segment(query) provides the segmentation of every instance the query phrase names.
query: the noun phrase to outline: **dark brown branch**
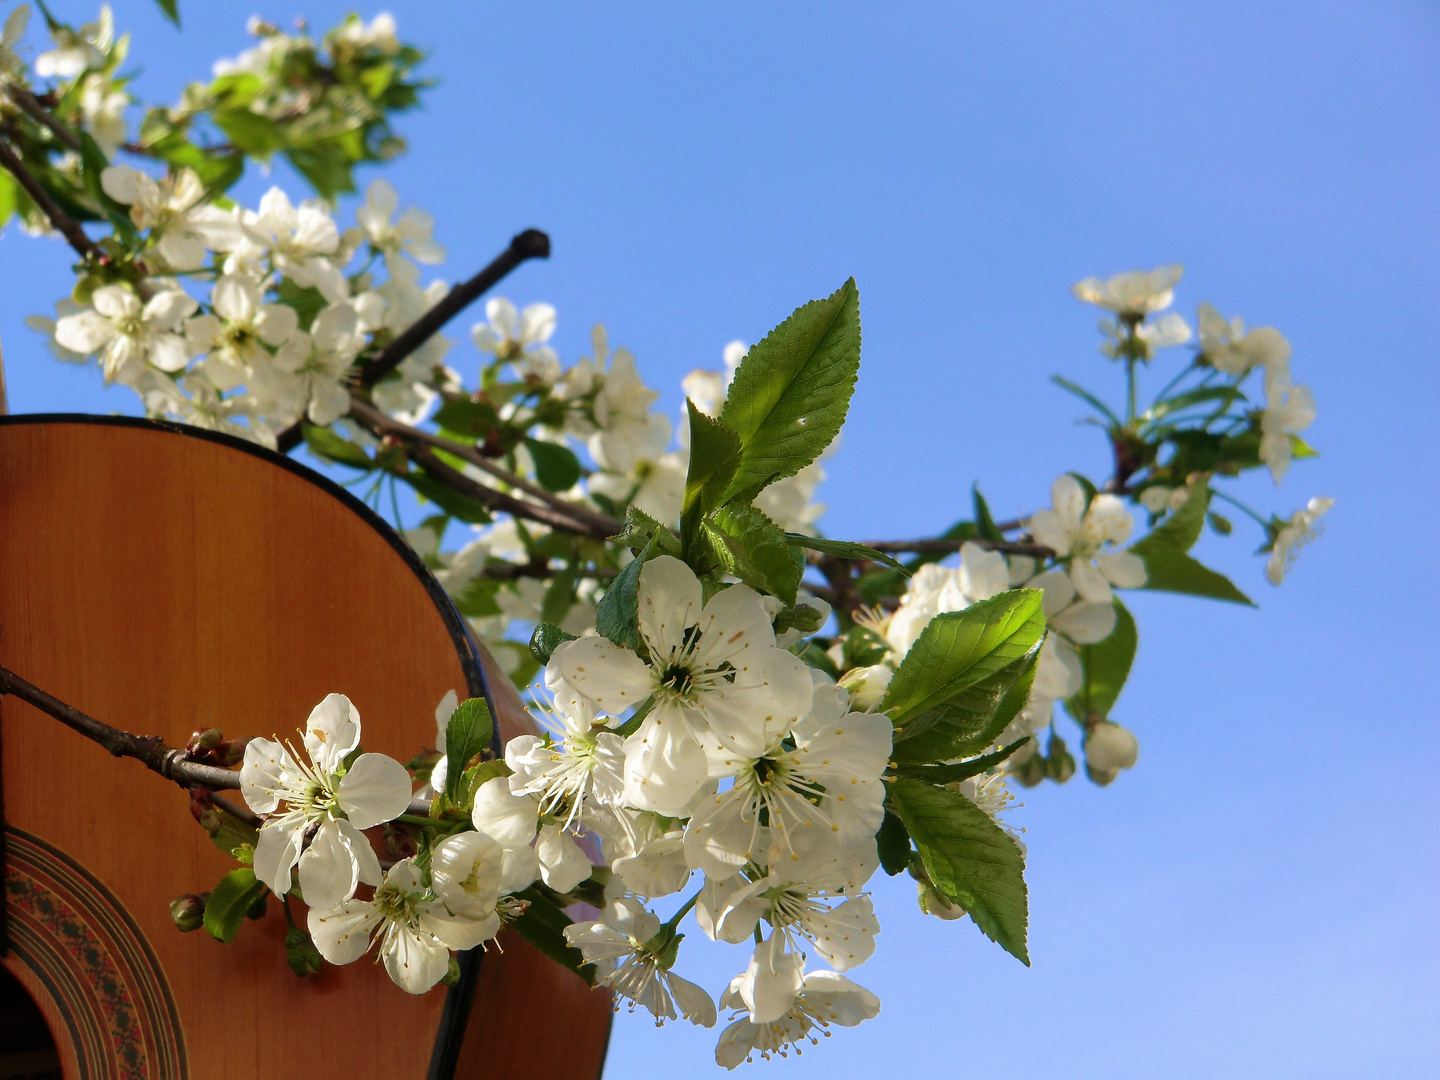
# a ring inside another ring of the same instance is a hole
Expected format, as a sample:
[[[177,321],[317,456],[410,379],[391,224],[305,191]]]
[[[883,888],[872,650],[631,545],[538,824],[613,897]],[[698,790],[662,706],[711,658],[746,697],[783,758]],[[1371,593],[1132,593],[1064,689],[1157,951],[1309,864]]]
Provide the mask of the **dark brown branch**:
[[[473,446],[468,446],[419,430],[387,416],[373,406],[357,400],[353,402],[349,414],[377,436],[391,436],[412,445],[419,444],[443,450],[476,466],[502,482],[523,492],[554,510],[609,536],[619,533],[624,527],[621,522],[564,499],[497,465]]]
[[[15,104],[30,117],[53,133],[61,142],[74,151],[81,152],[83,148],[82,140],[54,117],[32,93],[18,86],[12,85],[6,88],[8,95]]]
[[[13,175],[27,194],[43,212],[54,228],[62,234],[76,252],[83,258],[103,259],[103,252],[84,232],[78,223],[62,210],[28,170],[12,148],[0,138],[0,164]]]
[[[620,525],[608,519],[603,527],[593,521],[578,517],[568,509],[563,512],[544,504],[529,502],[481,484],[440,460],[428,447],[413,443],[407,449],[408,457],[433,478],[460,494],[479,502],[488,509],[544,524],[554,529],[602,540],[619,531]]]
[[[474,276],[457,286],[362,367],[357,380],[362,387],[372,386],[396,368],[454,317],[524,262],[534,258],[548,258],[550,254],[550,238],[540,230],[528,229],[513,238],[508,248]],[[302,437],[301,425],[297,422],[281,432],[277,438],[277,446],[281,453],[287,453],[298,445]]]
[[[197,786],[210,789],[237,789],[241,786],[239,772],[189,761],[184,750],[168,746],[157,736],[140,736],[109,726],[62,702],[5,668],[0,666],[0,695],[9,694],[19,698],[105,748],[114,756],[135,758],[151,770],[185,788]]]

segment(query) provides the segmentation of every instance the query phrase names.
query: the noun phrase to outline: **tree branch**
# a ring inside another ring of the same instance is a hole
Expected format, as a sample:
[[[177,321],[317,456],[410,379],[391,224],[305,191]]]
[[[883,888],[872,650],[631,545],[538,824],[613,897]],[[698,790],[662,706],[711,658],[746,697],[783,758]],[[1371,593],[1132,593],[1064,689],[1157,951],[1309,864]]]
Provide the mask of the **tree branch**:
[[[34,95],[27,90],[16,85],[6,87],[7,94],[15,104],[30,117],[53,133],[64,145],[78,153],[84,149],[81,139],[66,127],[49,112]]]
[[[0,138],[0,164],[13,175],[25,191],[45,215],[55,229],[60,232],[82,258],[94,258],[98,261],[104,259],[103,251],[84,232],[78,223],[62,210],[50,195],[29,171],[7,142]]]
[[[407,448],[408,457],[433,478],[455,491],[484,505],[487,509],[538,522],[558,530],[601,540],[607,539],[623,526],[609,519],[594,520],[599,516],[587,512],[588,518],[578,517],[569,510],[559,511],[548,505],[529,502],[481,484],[440,460],[430,448],[413,442]]]
[[[905,541],[866,541],[865,545],[887,554],[902,553],[947,553],[959,551],[964,543],[974,543],[983,548],[1011,554],[1025,555],[1040,558],[1051,558],[1056,553],[1046,546],[1030,543],[999,541],[972,538],[968,540],[933,538]]]
[[[550,238],[540,230],[528,229],[513,237],[509,247],[473,277],[457,286],[362,367],[357,380],[362,387],[370,387],[396,368],[455,316],[522,264],[532,258],[548,258],[550,254]],[[281,453],[287,453],[298,445],[302,438],[301,422],[297,422],[278,434],[277,446]]]
[[[602,531],[606,537],[619,533],[625,526],[621,522],[568,501],[523,478],[500,467],[473,446],[466,446],[415,428],[389,417],[369,404],[354,399],[349,414],[377,436],[391,436],[412,445],[419,444],[443,450],[476,466],[502,482],[523,492],[554,510],[584,524],[590,529]]]
[[[187,759],[186,751],[168,746],[157,736],[140,736],[109,726],[62,702],[5,668],[0,666],[0,695],[9,694],[19,698],[105,748],[115,757],[133,757],[151,770],[185,788],[196,786],[212,789],[239,789],[241,776],[235,771],[197,763]]]

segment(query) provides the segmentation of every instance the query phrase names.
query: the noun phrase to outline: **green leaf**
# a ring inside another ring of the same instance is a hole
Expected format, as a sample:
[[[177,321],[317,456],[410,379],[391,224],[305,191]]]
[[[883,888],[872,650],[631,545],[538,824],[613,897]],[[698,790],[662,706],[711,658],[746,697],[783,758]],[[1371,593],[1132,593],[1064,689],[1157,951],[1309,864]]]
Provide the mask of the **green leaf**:
[[[1102,642],[1077,647],[1083,673],[1082,688],[1064,704],[1066,709],[1074,719],[1083,724],[1092,716],[1102,719],[1108,716],[1126,681],[1137,649],[1138,637],[1135,621],[1122,602],[1117,597],[1114,601],[1116,620],[1115,629]]]
[[[488,402],[478,402],[464,397],[448,397],[436,413],[434,419],[444,430],[479,440],[500,424],[500,418],[494,406]]]
[[[174,24],[177,28],[181,26],[178,10],[178,0],[156,0],[157,4],[166,18]]]
[[[873,561],[883,563],[906,577],[910,577],[910,572],[904,565],[888,555],[861,543],[828,539],[793,533],[785,533],[785,539],[793,546],[815,551],[844,559]]]
[[[520,899],[526,901],[528,905],[524,913],[510,924],[526,941],[545,955],[568,969],[577,973],[588,983],[593,985],[596,973],[593,965],[585,963],[582,952],[567,943],[563,930],[573,922],[567,915],[533,886],[516,895]]]
[[[300,327],[308,331],[312,325],[316,316],[328,303],[319,289],[312,286],[303,288],[289,278],[282,278],[276,286],[277,299],[296,311]]]
[[[1167,545],[1159,545],[1144,551],[1137,550],[1138,546],[1132,550],[1139,554],[1145,563],[1147,574],[1145,589],[1194,595],[1254,606],[1253,602],[1226,577],[1200,563],[1182,551]]]
[[[1027,944],[1028,900],[1023,856],[1015,841],[982,810],[956,791],[901,777],[889,785],[888,797],[915,843],[933,887],[947,899],[963,907],[983,933],[1029,966]]]
[[[876,835],[877,848],[881,866],[889,876],[894,876],[907,869],[912,851],[911,838],[902,821],[896,814],[887,809],[880,828]]]
[[[536,659],[542,666],[548,664],[554,649],[564,642],[576,639],[576,635],[571,634],[550,623],[540,622],[536,626],[530,641],[530,648]]]
[[[631,504],[626,509],[626,524],[620,533],[611,538],[612,542],[628,548],[637,553],[653,540],[657,554],[667,554],[678,558],[682,553],[681,544],[671,528],[659,522]]]
[[[1133,552],[1143,557],[1145,551],[1161,546],[1167,546],[1182,552],[1188,551],[1197,541],[1201,535],[1211,495],[1208,487],[1197,484],[1191,486],[1190,494],[1181,505],[1145,537],[1130,547]]]
[[[497,581],[478,576],[469,581],[458,594],[452,593],[451,598],[460,613],[470,618],[482,618],[498,615],[503,612],[494,598],[501,584]]]
[[[741,461],[742,449],[739,436],[725,425],[697,409],[692,401],[687,398],[690,439],[690,456],[682,506],[681,525],[682,548],[690,558],[694,558],[693,547],[699,534],[700,524],[720,502],[720,498],[730,483]]]
[[[1145,415],[1144,419],[1153,422],[1197,404],[1223,400],[1227,406],[1236,399],[1245,400],[1245,395],[1236,387],[1202,387],[1185,392],[1156,403]]]
[[[375,468],[375,462],[359,447],[329,429],[306,422],[302,427],[303,435],[308,449],[314,454],[324,460],[369,472]]]
[[[442,482],[422,472],[399,474],[398,478],[409,484],[416,492],[433,502],[450,515],[471,524],[485,524],[493,520],[489,510],[480,502],[455,491]]]
[[[798,604],[794,606],[787,606],[777,613],[773,621],[773,626],[777,636],[790,628],[798,630],[804,635],[812,634],[819,630],[825,619],[824,613],[818,608],[805,604]]]
[[[253,858],[253,849],[258,840],[258,830],[217,806],[210,806],[199,818],[200,823],[212,840],[220,850],[244,863]]]
[[[560,624],[574,605],[575,599],[575,583],[577,575],[575,569],[567,569],[558,572],[553,576],[543,599],[540,616],[542,623]]]
[[[955,783],[983,773],[1006,761],[1017,749],[1031,741],[1031,736],[1025,736],[994,752],[964,761],[949,764],[902,766],[897,768],[896,775],[939,785]]]
[[[928,623],[899,666],[879,707],[898,724],[936,707],[1018,661],[1035,647],[1045,630],[1039,589],[1018,589],[1005,592],[960,611],[939,614]]]
[[[1292,458],[1296,461],[1319,456],[1319,452],[1315,450],[1298,435],[1293,433],[1289,435],[1292,451]]]
[[[552,492],[569,491],[580,478],[582,471],[580,463],[574,452],[561,444],[529,438],[525,438],[524,443],[534,463],[536,479],[541,486]]]
[[[257,879],[251,867],[240,867],[224,876],[213,891],[206,903],[204,918],[205,929],[212,936],[226,945],[234,941],[249,909],[266,890],[266,886]]]
[[[596,629],[598,633],[619,645],[639,651],[641,644],[638,629],[638,582],[643,563],[654,554],[655,543],[653,539],[611,582],[602,596],[597,607]]]
[[[760,510],[750,505],[730,505],[716,511],[712,520],[703,522],[702,529],[709,551],[719,568],[758,590],[771,594],[789,605],[795,604],[803,567],[791,556],[791,548],[783,531]]]
[[[225,133],[232,145],[250,156],[263,161],[268,159],[277,151],[285,148],[287,141],[284,131],[272,120],[246,108],[215,110],[211,115],[216,126]]]
[[[11,174],[5,171],[0,171],[0,229],[17,213],[18,201],[18,188],[16,182]]]
[[[980,538],[996,542],[1003,541],[1003,536],[997,527],[987,503],[979,489],[975,483],[972,487],[972,496],[975,518],[976,529]]]
[[[1025,706],[1030,695],[1039,654],[1038,646],[1016,662],[962,691],[933,709],[918,715],[897,730],[891,758],[900,765],[917,765],[948,761],[978,753],[989,747],[1004,731]]]
[[[741,461],[722,501],[748,502],[773,481],[793,475],[815,460],[833,442],[844,422],[859,370],[861,337],[858,294],[853,277],[831,296],[805,304],[751,348],[735,372],[720,420],[739,436],[743,449]]]
[[[453,802],[459,795],[464,772],[470,759],[491,746],[494,732],[493,721],[484,697],[473,697],[459,704],[448,720],[446,728],[447,783],[446,794]]]

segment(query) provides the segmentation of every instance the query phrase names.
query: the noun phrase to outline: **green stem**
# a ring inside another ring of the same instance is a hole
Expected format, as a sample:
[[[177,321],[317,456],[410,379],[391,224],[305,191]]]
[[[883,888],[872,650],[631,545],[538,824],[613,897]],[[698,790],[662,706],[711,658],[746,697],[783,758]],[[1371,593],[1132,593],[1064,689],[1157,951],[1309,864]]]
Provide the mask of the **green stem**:
[[[1268,521],[1245,504],[1222,491],[1212,488],[1212,495],[1219,498],[1236,507],[1251,517],[1264,528],[1268,531],[1270,526]]]
[[[697,890],[697,892],[687,900],[671,917],[664,925],[673,930],[683,918],[687,914],[691,911],[697,902],[702,890]]]
[[[1134,423],[1136,416],[1136,400],[1137,394],[1135,374],[1135,359],[1132,355],[1126,354],[1127,406],[1126,422],[1128,427]]]
[[[654,700],[653,695],[639,705],[633,715],[613,732],[622,738],[626,738],[637,731],[641,723],[653,706]]]
[[[445,828],[452,824],[442,820],[410,814],[402,814],[391,820],[428,828]]]
[[[1157,394],[1152,403],[1152,409],[1168,396],[1171,391],[1184,380],[1184,378],[1196,369],[1196,365],[1192,361],[1191,365],[1183,369]]]

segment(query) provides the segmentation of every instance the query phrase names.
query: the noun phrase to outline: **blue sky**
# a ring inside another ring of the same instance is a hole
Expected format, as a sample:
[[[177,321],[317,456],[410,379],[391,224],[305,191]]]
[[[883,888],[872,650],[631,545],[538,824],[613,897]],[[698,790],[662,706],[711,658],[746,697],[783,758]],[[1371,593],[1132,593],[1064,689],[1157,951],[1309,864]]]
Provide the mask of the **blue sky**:
[[[419,5],[399,11],[402,35],[433,51],[426,110],[399,122],[413,149],[387,173],[405,198],[434,212],[451,280],[469,275],[526,225],[551,232],[555,257],[516,272],[502,293],[559,307],[561,355],[573,360],[602,319],[676,408],[682,374],[718,364],[725,341],[757,338],[795,306],[856,276],[862,295],[865,363],[842,448],[828,463],[826,532],[842,537],[906,537],[940,529],[965,512],[974,479],[1004,516],[1039,508],[1059,471],[1104,472],[1105,448],[1047,377],[1056,372],[1113,391],[1117,380],[1096,351],[1095,317],[1066,291],[1077,278],[1178,260],[1187,266],[1177,305],[1190,319],[1197,300],[1282,329],[1294,344],[1293,370],[1320,402],[1310,440],[1324,456],[1296,466],[1279,492],[1257,477],[1245,493],[1286,514],[1317,493],[1337,498],[1326,531],[1278,591],[1262,581],[1254,534],[1204,539],[1198,553],[1260,599],[1259,611],[1155,594],[1134,597],[1143,644],[1115,717],[1141,738],[1141,765],[1104,791],[1080,781],[1028,791],[1011,819],[1028,829],[1033,968],[1026,970],[966,924],[940,924],[918,915],[903,879],[878,883],[879,951],[856,977],[883,998],[881,1017],[796,1059],[748,1068],[771,1076],[855,1076],[897,1065],[1026,1078],[1421,1078],[1440,1072],[1436,704],[1427,688],[1437,648],[1436,342],[1440,340],[1440,13],[1432,4],[1360,3],[914,5]],[[0,242],[0,328],[14,410],[132,411],[128,392],[102,393],[95,373],[54,363],[21,321],[68,291],[66,251],[10,230]],[[216,56],[239,52],[250,3],[182,1],[183,35],[159,21],[149,3],[120,0],[117,21],[135,31],[145,93],[168,102]],[[709,1075],[714,1034],[619,1017],[609,1076]],[[741,963],[731,951],[696,943],[683,972],[717,991]],[[348,7],[316,1],[302,10],[320,27]],[[261,12],[278,22],[301,12],[286,0]]]

